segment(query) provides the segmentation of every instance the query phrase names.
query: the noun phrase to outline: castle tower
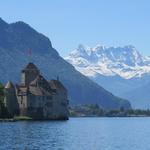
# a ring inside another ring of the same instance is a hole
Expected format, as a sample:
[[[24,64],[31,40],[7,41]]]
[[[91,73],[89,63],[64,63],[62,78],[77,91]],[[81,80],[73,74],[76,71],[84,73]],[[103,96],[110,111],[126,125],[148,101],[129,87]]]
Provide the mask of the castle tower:
[[[10,81],[6,84],[5,89],[6,94],[5,98],[4,103],[5,101],[5,106],[7,107],[9,114],[13,116],[19,113],[19,106],[17,100],[15,88],[12,82]]]
[[[28,86],[32,80],[33,81],[40,73],[38,69],[34,64],[30,62],[22,71],[21,78],[21,84],[25,86]]]

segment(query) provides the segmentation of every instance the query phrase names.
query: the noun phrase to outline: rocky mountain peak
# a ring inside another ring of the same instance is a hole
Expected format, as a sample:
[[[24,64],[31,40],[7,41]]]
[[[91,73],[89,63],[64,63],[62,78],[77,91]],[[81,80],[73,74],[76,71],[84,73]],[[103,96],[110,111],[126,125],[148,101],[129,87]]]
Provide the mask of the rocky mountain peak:
[[[142,75],[148,72],[150,72],[150,61],[149,57],[142,56],[139,52],[134,46],[130,45],[129,45],[122,47],[108,47],[100,45],[98,45],[94,47],[88,48],[90,47],[84,47],[82,44],[82,47],[78,48],[71,53],[72,54],[67,57],[66,56],[66,60],[75,66],[80,72],[85,74],[91,76],[91,74],[95,76],[98,72],[99,73],[103,75],[109,75],[111,76],[118,75],[124,78],[140,77]]]

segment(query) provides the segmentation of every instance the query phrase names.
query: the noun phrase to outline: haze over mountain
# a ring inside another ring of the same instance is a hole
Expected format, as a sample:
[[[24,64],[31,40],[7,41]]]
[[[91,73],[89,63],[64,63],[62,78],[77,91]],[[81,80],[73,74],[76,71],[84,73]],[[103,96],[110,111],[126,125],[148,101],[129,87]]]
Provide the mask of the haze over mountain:
[[[149,87],[150,79],[150,57],[147,57],[140,54],[138,50],[133,46],[129,45],[130,46],[118,47],[107,47],[99,45],[96,45],[98,46],[92,48],[88,47],[84,47],[83,45],[79,45],[79,47],[75,50],[70,53],[68,57],[64,58],[71,64],[76,67],[75,68],[83,74],[95,81],[97,83],[118,96],[129,99],[135,108],[150,108],[150,94],[149,90],[144,90],[146,89],[150,89]]]
[[[121,107],[130,108],[130,103],[127,101],[120,98],[116,97],[109,92],[104,89],[103,88],[86,77],[79,72],[75,70],[75,68],[63,59],[53,47],[49,39],[36,31],[27,24],[23,22],[18,22],[10,24],[7,23],[1,19],[0,20],[0,60],[0,81],[5,83],[10,80],[17,82],[20,78],[20,72],[23,67],[30,61],[34,62],[39,68],[44,76],[48,79],[56,79],[58,75],[59,78],[63,83],[67,89],[69,94],[69,98],[72,104],[98,104],[102,107],[106,109],[117,109]],[[32,56],[31,59],[28,55],[28,51],[30,48],[32,51]]]

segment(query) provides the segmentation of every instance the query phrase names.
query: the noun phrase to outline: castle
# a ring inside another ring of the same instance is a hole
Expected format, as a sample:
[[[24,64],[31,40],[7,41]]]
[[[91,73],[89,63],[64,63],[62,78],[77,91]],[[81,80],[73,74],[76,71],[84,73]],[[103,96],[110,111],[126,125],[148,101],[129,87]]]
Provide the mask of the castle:
[[[67,91],[63,85],[58,79],[56,80],[52,80],[48,81],[41,75],[39,70],[38,69],[34,64],[30,62],[22,71],[21,74],[21,83],[15,85],[10,81],[6,84],[5,89],[6,93],[5,102],[5,107],[6,105],[8,111],[11,116],[17,116],[17,115],[30,117],[34,119],[53,119],[58,120],[56,119],[67,120],[68,118],[68,106]]]

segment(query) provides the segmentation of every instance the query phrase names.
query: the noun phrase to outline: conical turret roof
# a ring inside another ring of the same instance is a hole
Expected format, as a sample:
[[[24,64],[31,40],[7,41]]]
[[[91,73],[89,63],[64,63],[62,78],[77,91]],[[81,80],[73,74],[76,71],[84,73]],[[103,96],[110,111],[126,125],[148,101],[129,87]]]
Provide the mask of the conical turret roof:
[[[8,81],[5,87],[5,89],[15,88],[14,87],[14,86],[12,82],[10,81]]]
[[[30,61],[24,69],[25,70],[38,70],[38,69],[34,63],[31,62]]]

